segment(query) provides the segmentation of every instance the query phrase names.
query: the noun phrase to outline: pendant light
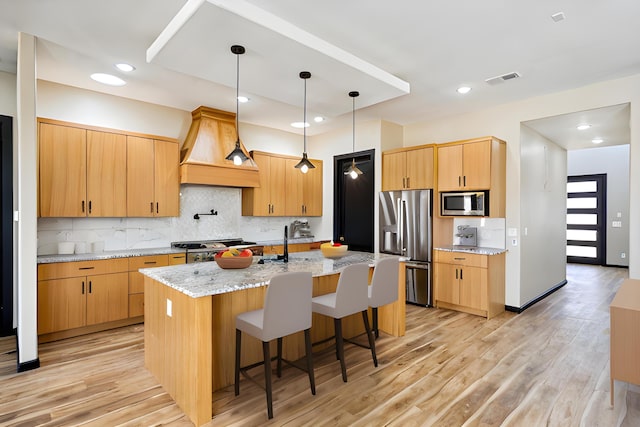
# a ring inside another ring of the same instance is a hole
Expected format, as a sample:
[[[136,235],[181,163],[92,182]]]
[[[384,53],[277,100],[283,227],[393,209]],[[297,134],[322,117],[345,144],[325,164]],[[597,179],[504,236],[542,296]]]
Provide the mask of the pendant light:
[[[359,91],[353,91],[348,93],[351,98],[352,96],[353,108],[352,112],[353,130],[353,145],[352,152],[355,153],[355,98],[359,96]],[[352,163],[345,173],[345,175],[349,175],[353,179],[357,179],[359,175],[361,175],[364,173],[356,166],[355,159],[353,156]]]
[[[304,105],[303,128],[303,136],[304,148],[303,155],[299,163],[294,167],[300,169],[302,173],[307,173],[309,169],[315,168],[315,166],[309,161],[307,157],[306,146],[306,129],[307,125],[306,116],[306,81],[311,77],[311,73],[307,71],[302,71],[304,72],[300,72],[299,77],[304,80]]]
[[[239,115],[239,56],[245,53],[245,47],[238,45],[232,45],[231,48],[231,52],[235,54],[237,59],[236,70],[236,129],[237,139],[235,144],[235,148],[226,156],[225,160],[233,160],[234,165],[241,165],[244,161],[248,160],[248,158],[240,146],[238,117]]]

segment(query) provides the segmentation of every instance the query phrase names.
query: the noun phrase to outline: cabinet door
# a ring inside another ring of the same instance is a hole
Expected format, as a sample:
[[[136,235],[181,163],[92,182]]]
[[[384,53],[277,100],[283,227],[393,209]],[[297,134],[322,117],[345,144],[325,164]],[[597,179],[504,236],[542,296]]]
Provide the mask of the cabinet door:
[[[267,216],[271,214],[270,185],[269,186],[270,174],[270,156],[257,153],[253,153],[253,158],[259,169],[259,175],[260,187],[248,189],[243,189],[243,198],[246,190],[251,196],[252,208],[247,214],[255,216]]]
[[[125,272],[111,274],[91,276],[87,277],[88,284],[86,312],[87,325],[91,325],[116,320],[124,319],[129,316],[128,303],[129,299],[128,290],[128,274]]]
[[[154,159],[155,163],[154,174],[154,187],[155,197],[154,216],[179,216],[179,188],[180,184],[179,171],[179,148],[177,143],[156,140],[154,143]]]
[[[458,304],[460,296],[459,293],[459,267],[451,264],[438,263],[434,263],[434,280],[437,287],[437,300],[452,304]]]
[[[285,182],[285,170],[287,166],[287,162],[285,158],[275,157],[270,157],[270,169],[269,184],[271,208],[271,216],[285,216],[286,193]]]
[[[482,268],[465,266],[459,268],[460,273],[459,302],[460,305],[480,310],[487,310],[487,300],[488,296],[487,291],[487,270]]]
[[[85,326],[86,312],[86,301],[87,283],[84,277],[70,278],[38,281],[38,334],[43,334]]]
[[[438,190],[441,191],[458,190],[462,188],[462,178],[463,174],[462,167],[462,156],[463,150],[462,145],[450,145],[452,146],[438,147],[437,151],[438,159]]]
[[[39,129],[39,200],[40,216],[45,217],[83,217],[87,215],[86,196],[86,130],[78,128],[41,123]]]
[[[154,215],[155,208],[154,185],[154,141],[151,139],[131,136],[127,136],[127,216],[132,217],[150,217]]]
[[[405,189],[406,175],[406,152],[398,152],[396,153],[383,153],[382,158],[382,191],[402,190]]]
[[[286,188],[285,201],[285,215],[290,216],[299,216],[304,215],[304,183],[310,174],[313,174],[314,169],[309,169],[306,175],[294,166],[300,161],[293,159],[285,159],[285,184]]]
[[[489,189],[491,185],[491,141],[487,140],[473,143],[468,143],[463,145],[463,183],[465,188],[472,189]]]
[[[323,208],[323,163],[319,160],[311,160],[315,167],[314,169],[310,169],[307,174],[303,174],[303,197],[304,215],[307,216],[322,216]],[[289,197],[289,193],[287,191],[287,197]]]
[[[127,169],[126,165],[127,159],[126,136],[120,134],[92,131],[87,131],[87,205],[88,216],[97,217],[125,217],[127,213],[126,201]]]
[[[433,148],[429,147],[416,150],[410,150],[406,152],[406,172],[407,178],[406,187],[412,189],[432,189],[434,173]]]

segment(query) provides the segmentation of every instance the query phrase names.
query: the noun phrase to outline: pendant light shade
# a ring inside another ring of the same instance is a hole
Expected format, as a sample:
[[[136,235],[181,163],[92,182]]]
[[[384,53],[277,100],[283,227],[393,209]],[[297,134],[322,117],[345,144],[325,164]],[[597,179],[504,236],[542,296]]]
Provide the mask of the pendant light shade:
[[[307,71],[302,71],[304,72],[300,72],[299,77],[304,80],[304,105],[303,128],[303,141],[304,145],[302,158],[299,163],[295,165],[295,168],[300,169],[302,173],[307,173],[309,169],[315,168],[315,166],[309,161],[307,157],[306,146],[306,129],[307,125],[306,116],[306,81],[311,77],[311,73]]]
[[[238,45],[232,45],[231,48],[231,52],[235,54],[237,59],[236,70],[236,131],[237,137],[234,149],[226,156],[226,160],[232,160],[234,163],[234,165],[241,165],[244,161],[248,160],[248,158],[240,146],[239,131],[238,121],[239,113],[239,56],[245,53],[245,47]]]
[[[352,152],[355,153],[355,98],[359,96],[359,91],[353,91],[348,94],[352,98],[353,108],[352,112],[353,130],[353,139]],[[352,160],[352,163],[345,173],[345,175],[349,175],[353,179],[357,179],[359,175],[362,175],[363,173],[356,165],[355,160],[355,156]]]

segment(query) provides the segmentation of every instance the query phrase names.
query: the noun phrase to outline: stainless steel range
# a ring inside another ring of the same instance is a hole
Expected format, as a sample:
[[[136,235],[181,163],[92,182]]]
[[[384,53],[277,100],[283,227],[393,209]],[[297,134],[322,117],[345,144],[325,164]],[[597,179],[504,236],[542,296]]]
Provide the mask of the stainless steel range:
[[[192,241],[172,242],[171,246],[175,248],[186,249],[186,263],[213,261],[215,254],[228,248],[233,247],[240,249],[249,249],[253,252],[254,256],[263,256],[263,245],[258,245],[254,242],[245,241],[240,238],[235,239],[206,240],[198,241]]]

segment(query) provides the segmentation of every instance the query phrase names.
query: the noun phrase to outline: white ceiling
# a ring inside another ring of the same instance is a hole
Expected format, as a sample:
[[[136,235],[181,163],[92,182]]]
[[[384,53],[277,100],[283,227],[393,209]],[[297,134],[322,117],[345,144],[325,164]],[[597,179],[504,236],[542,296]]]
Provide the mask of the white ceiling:
[[[312,76],[307,83],[308,116],[322,115],[328,119],[322,124],[313,124],[306,132],[311,135],[350,125],[352,104],[347,92],[358,89],[358,120],[383,119],[403,125],[586,85],[595,82],[640,73],[640,2],[633,0],[543,0],[535,1],[479,0],[390,2],[379,0],[328,0],[311,2],[303,0],[201,0],[192,17],[184,23],[150,63],[146,63],[147,50],[187,1],[183,0],[115,0],[106,1],[70,0],[0,0],[0,70],[16,72],[17,31],[38,36],[38,78],[190,111],[203,105],[234,112],[236,59],[229,49],[232,44],[243,44],[248,52],[240,57],[240,93],[251,97],[251,103],[240,105],[240,121],[296,132],[289,123],[302,120],[303,84],[297,73],[310,70]],[[606,141],[620,141],[620,112],[605,111],[592,117]],[[113,88],[91,81],[90,73],[107,71],[128,80],[126,86]],[[556,135],[550,128],[571,130],[576,116],[564,115],[545,125],[544,136]],[[485,79],[515,71],[523,77],[495,85],[486,84]],[[115,62],[128,62],[137,68],[127,76],[113,68]],[[563,134],[561,144],[580,149],[571,134]],[[461,84],[472,86],[472,91],[463,97],[454,90]],[[564,11],[566,20],[554,23],[550,15]],[[406,95],[400,86],[406,82],[411,90]]]

